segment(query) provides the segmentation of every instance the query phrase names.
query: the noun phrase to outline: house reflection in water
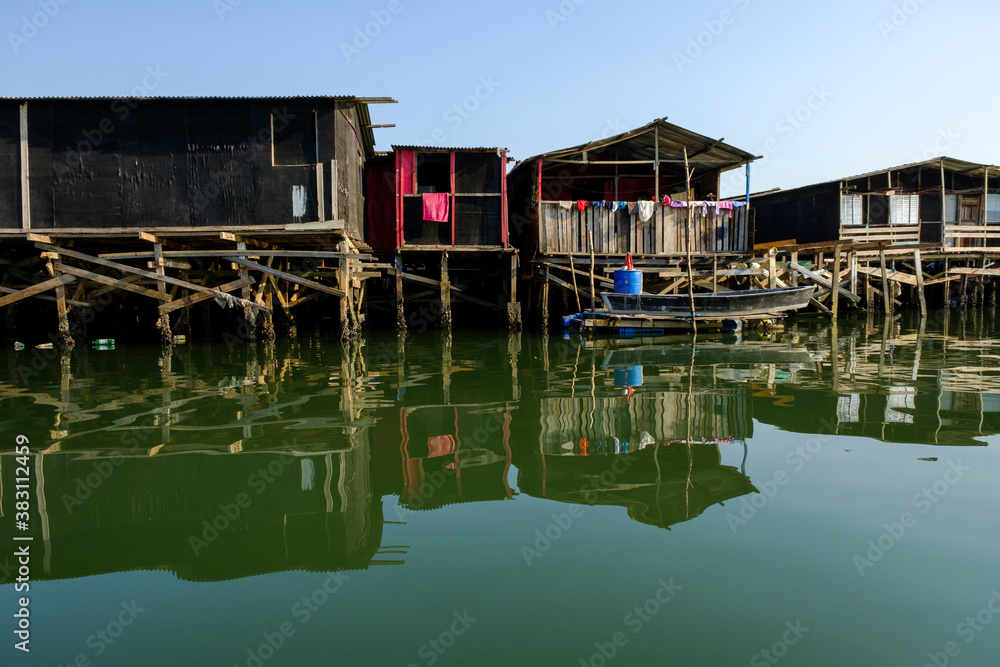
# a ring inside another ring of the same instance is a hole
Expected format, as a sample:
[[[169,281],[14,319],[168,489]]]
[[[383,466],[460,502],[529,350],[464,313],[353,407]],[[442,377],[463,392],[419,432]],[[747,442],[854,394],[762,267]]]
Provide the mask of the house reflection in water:
[[[750,386],[744,383],[719,386],[698,381],[703,372],[695,373],[695,351],[677,346],[669,350],[652,346],[635,346],[625,349],[591,348],[554,374],[539,399],[539,418],[537,447],[526,461],[519,461],[519,487],[529,495],[578,504],[623,506],[633,520],[663,528],[697,517],[709,506],[757,491],[742,469],[747,453],[745,440],[752,435]],[[729,459],[741,462],[741,466],[723,465],[723,450]]]

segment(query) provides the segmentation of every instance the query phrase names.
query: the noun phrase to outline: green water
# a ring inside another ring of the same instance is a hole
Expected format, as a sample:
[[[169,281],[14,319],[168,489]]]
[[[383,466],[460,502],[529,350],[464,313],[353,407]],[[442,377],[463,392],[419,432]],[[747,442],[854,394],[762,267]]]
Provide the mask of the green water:
[[[302,340],[273,347],[179,346],[169,353],[148,346],[76,351],[69,357],[32,349],[0,355],[0,664],[7,665],[679,665],[996,665],[1000,647],[1000,346],[991,314],[967,313],[943,320],[830,324],[804,319],[775,334],[604,342],[533,334],[372,335],[361,345]],[[15,616],[25,595],[30,613],[30,655],[15,649]],[[17,592],[17,549],[29,545],[30,591]],[[30,439],[28,459],[15,456],[17,435]]]

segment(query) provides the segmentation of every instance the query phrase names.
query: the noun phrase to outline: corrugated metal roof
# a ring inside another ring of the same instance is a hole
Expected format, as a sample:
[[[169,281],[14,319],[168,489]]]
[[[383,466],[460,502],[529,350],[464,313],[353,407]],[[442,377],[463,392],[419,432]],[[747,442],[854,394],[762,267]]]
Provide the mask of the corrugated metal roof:
[[[319,95],[301,95],[245,96],[170,96],[132,97],[127,95],[117,96],[14,96],[6,95],[0,96],[0,100],[35,101],[111,101],[123,99],[148,100],[168,100],[172,101],[181,100],[217,100],[246,101],[283,99],[288,100],[307,100],[318,99],[368,104],[383,103],[398,103],[395,99],[388,97],[366,97]]]
[[[540,154],[518,163],[511,172],[526,164],[534,164],[537,160],[582,159],[584,153],[590,154],[614,147],[615,155],[607,158],[613,160],[643,160],[654,161],[659,143],[659,155],[661,164],[684,164],[684,149],[687,149],[690,164],[696,168],[725,171],[753,161],[759,157],[725,143],[666,122],[664,117],[637,129],[604,139],[597,140],[576,146]],[[588,159],[600,163],[600,158],[594,159],[594,155],[588,155]]]
[[[450,147],[428,146],[398,145],[392,144],[392,150],[412,150],[424,152],[491,152],[508,151],[508,149],[500,147]]]
[[[797,190],[876,176],[908,169],[926,166],[940,167],[943,163],[945,170],[975,177],[983,177],[987,169],[1000,170],[998,166],[970,162],[944,156],[931,159],[873,171],[861,174],[823,181],[787,189],[777,188],[762,192],[751,194],[751,199],[757,197],[795,192]]]

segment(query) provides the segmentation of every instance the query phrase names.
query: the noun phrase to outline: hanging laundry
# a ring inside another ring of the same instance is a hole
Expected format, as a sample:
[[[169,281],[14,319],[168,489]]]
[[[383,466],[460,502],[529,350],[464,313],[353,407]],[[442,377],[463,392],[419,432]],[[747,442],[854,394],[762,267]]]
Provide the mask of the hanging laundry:
[[[721,201],[717,203],[719,209],[730,210],[734,209],[734,203],[731,201]]]
[[[422,193],[423,211],[423,218],[426,221],[441,222],[449,222],[449,201],[450,195],[447,193]]]
[[[655,211],[655,202],[651,201],[639,201],[637,204],[639,221],[646,222],[651,219]]]
[[[620,201],[616,203],[618,203],[619,207],[623,209],[628,208],[628,202],[626,201]]]
[[[676,208],[686,208],[688,205],[686,201],[671,201],[670,206]]]
[[[571,210],[572,208],[572,202],[568,201],[559,201],[558,204],[561,209],[567,210]]]
[[[739,208],[747,205],[749,203],[745,201],[734,201],[733,204],[735,208]]]
[[[578,211],[585,211],[588,205],[588,202],[584,200],[579,200],[578,199],[577,204]]]
[[[602,207],[603,203],[603,201],[593,201],[592,203],[595,208],[599,208]]]
[[[619,208],[620,203],[616,201],[610,201],[612,202],[607,202],[611,211],[616,212]]]
[[[664,195],[663,198],[663,202],[662,200],[663,205],[668,206],[672,205],[672,201],[670,197],[668,195]]]

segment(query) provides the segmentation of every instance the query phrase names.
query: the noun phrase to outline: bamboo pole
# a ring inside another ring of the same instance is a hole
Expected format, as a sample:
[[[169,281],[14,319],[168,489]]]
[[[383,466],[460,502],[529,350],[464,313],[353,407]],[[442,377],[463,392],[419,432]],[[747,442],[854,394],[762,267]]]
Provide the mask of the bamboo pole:
[[[570,265],[574,294],[578,313],[583,311],[582,307],[578,287],[575,267],[573,258],[571,254],[570,259]],[[593,293],[593,285],[592,287],[592,295]]]
[[[590,307],[592,311],[596,309],[596,302],[595,297],[596,293],[595,286],[595,258],[593,221],[588,228],[588,241],[590,253],[590,266],[589,271],[591,304]],[[594,216],[592,220],[596,221],[596,216]]]
[[[687,214],[686,241],[687,268],[688,276],[688,288],[690,301],[692,329],[695,335],[697,335],[697,328],[696,313],[694,297],[694,283],[692,253],[692,240],[693,210],[691,204],[691,180],[692,172],[689,166],[688,154],[685,146],[684,149],[684,156],[686,183],[686,195],[688,199]]]

